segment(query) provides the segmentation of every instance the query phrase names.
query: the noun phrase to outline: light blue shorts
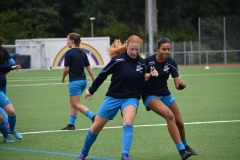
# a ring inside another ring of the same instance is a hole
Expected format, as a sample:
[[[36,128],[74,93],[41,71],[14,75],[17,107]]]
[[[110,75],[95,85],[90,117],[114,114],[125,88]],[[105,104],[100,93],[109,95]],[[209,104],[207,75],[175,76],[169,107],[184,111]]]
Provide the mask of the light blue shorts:
[[[0,91],[2,91],[6,96],[6,87],[0,87]]]
[[[73,81],[69,82],[68,86],[69,90],[69,94],[70,96],[74,96],[82,94],[82,93],[85,89],[87,85],[87,80],[79,80],[77,81]]]
[[[144,102],[144,104],[146,108],[146,110],[149,110],[148,107],[149,102],[153,99],[156,98],[160,99],[167,107],[169,107],[175,102],[175,98],[171,95],[165,96],[158,96],[152,95],[148,97]]]
[[[114,98],[107,96],[106,96],[100,108],[97,113],[98,116],[112,120],[113,120],[116,115],[119,109],[122,112],[123,109],[128,106],[131,105],[137,108],[135,109],[138,109],[139,104],[139,100],[136,98],[120,99]]]
[[[0,107],[3,109],[5,109],[3,108],[9,104],[11,104],[11,103],[7,96],[1,91],[0,92]]]

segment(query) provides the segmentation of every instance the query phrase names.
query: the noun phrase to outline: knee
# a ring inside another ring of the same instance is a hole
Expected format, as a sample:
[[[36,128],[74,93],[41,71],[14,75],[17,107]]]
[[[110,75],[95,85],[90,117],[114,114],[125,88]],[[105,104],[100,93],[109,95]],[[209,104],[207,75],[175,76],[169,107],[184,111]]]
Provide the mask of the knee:
[[[8,104],[7,107],[6,105],[4,109],[5,111],[8,115],[9,116],[14,116],[15,115],[15,111],[13,106],[11,105],[13,104]]]
[[[170,111],[168,111],[165,117],[166,120],[169,121],[175,121],[175,117],[173,113]]]
[[[133,125],[133,118],[129,118],[131,117],[127,118],[124,118],[124,125]]]
[[[91,126],[91,130],[90,128],[92,134],[98,134],[102,129],[102,127],[94,125],[95,126]]]
[[[6,111],[9,117],[10,116],[14,116],[15,115],[15,111],[13,110],[10,110]]]

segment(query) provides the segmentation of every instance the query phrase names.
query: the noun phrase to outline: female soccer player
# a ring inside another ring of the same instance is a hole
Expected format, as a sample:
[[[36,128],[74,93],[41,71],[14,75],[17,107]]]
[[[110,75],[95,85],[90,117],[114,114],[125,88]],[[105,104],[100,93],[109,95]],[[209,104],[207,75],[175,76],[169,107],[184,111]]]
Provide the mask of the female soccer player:
[[[0,92],[0,107],[5,110],[8,115],[8,119],[9,127],[10,128],[9,133],[14,135],[17,139],[22,140],[23,138],[15,129],[16,120],[16,116],[14,108],[7,96],[1,91]],[[16,70],[21,68],[21,65],[9,66],[0,65],[0,87],[6,87],[6,78],[5,74],[11,70]],[[6,142],[14,142],[14,141],[8,134],[8,132],[6,126],[6,118],[4,118],[4,113],[3,115],[1,111],[0,114],[0,131],[3,135],[3,141]]]
[[[6,49],[2,48],[2,39],[0,36],[0,65],[5,65],[7,61],[7,63],[10,67],[11,66],[15,65],[15,62]],[[1,108],[0,107],[0,111],[2,115],[4,122],[7,128],[8,126],[9,128],[8,118],[6,112]],[[7,90],[6,87],[0,87],[0,91],[1,91],[6,95]],[[8,127],[7,129],[9,129]]]
[[[140,48],[142,41],[138,36],[132,35],[127,39],[126,43],[122,44],[119,39],[115,41],[108,50],[112,59],[105,67],[94,81],[92,85],[85,93],[85,97],[90,99],[107,77],[108,75],[112,74],[111,83],[107,92],[106,97],[103,102],[97,114],[94,122],[88,132],[85,140],[83,148],[77,160],[85,160],[91,147],[95,141],[99,133],[103,128],[106,123],[110,120],[113,120],[119,110],[120,110],[123,118],[123,124],[122,147],[122,153],[121,160],[130,160],[129,153],[131,146],[133,138],[133,122],[137,112],[141,92],[141,86],[143,82],[146,71],[145,64],[144,60],[139,56]]]
[[[69,73],[69,83],[68,88],[69,86],[70,106],[70,117],[69,124],[65,127],[61,129],[64,130],[75,130],[75,128],[74,124],[75,124],[78,112],[79,111],[93,121],[94,121],[94,114],[85,106],[80,102],[81,95],[87,85],[87,80],[84,71],[85,66],[87,70],[93,81],[94,79],[94,75],[92,70],[87,56],[85,52],[84,52],[79,48],[80,46],[81,38],[79,34],[74,33],[70,33],[67,37],[67,45],[69,46],[70,50],[68,50],[65,54],[64,70],[63,73],[61,82],[63,83],[65,82],[65,78]]]
[[[168,88],[167,81],[170,74],[174,80],[175,85],[177,90],[181,90],[186,88],[186,83],[179,78],[178,69],[177,65],[174,59],[169,56],[171,49],[171,41],[167,38],[160,38],[157,42],[157,46],[156,48],[158,53],[149,57],[145,59],[147,68],[148,70],[153,69],[157,69],[159,76],[157,77],[151,77],[148,81],[144,82],[142,96],[144,104],[147,110],[151,110],[166,119],[168,127],[169,132],[183,160],[184,160],[191,156],[198,154],[194,150],[189,147],[185,135],[184,125],[183,123],[180,112],[174,98],[171,94]]]

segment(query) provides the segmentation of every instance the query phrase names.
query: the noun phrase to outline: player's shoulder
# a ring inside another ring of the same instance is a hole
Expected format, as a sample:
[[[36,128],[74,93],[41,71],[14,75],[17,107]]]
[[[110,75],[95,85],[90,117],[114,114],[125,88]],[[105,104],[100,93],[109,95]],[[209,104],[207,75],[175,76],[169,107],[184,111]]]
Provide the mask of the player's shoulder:
[[[175,65],[176,61],[171,57],[168,57],[167,60],[167,62],[171,64],[174,63]]]
[[[144,59],[144,60],[147,66],[148,65],[154,65],[155,63],[155,58],[156,60],[155,55],[152,55],[148,57]]]
[[[79,50],[75,48],[71,48],[65,52],[65,54],[74,55],[72,56],[76,55],[77,52],[79,52]]]
[[[4,54],[9,54],[7,50],[4,48],[1,49]]]
[[[1,48],[1,50],[5,52],[6,51],[7,51],[5,48]]]
[[[155,59],[156,54],[149,56],[146,58],[145,59],[146,63],[148,61],[156,60]]]
[[[112,58],[112,61],[115,62],[121,62],[125,61],[125,57],[124,54],[120,54]]]
[[[137,59],[138,57],[138,62],[143,63],[145,63],[145,59],[138,55]]]

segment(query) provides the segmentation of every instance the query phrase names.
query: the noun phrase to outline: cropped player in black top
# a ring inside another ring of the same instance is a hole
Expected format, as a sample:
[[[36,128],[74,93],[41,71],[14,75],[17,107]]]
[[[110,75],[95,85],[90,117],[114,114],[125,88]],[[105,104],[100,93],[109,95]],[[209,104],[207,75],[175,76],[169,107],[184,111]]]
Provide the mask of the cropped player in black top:
[[[0,106],[8,115],[8,121],[10,129],[11,130],[7,131],[6,126],[6,125],[4,122],[3,115],[1,111],[0,114],[0,131],[3,135],[3,141],[6,142],[14,142],[14,140],[7,134],[9,133],[14,135],[17,139],[22,140],[23,138],[21,134],[19,134],[15,128],[16,122],[16,116],[14,108],[10,101],[6,95],[3,91],[0,91]],[[0,87],[6,87],[6,73],[7,73],[12,70],[16,70],[21,68],[21,65],[9,66],[0,65]]]
[[[6,49],[2,47],[2,39],[0,36],[0,65],[6,65],[11,66],[15,65],[15,62]],[[4,120],[6,123],[7,124],[8,124],[8,120],[7,116],[5,112],[2,108],[0,108],[0,112],[3,114]],[[0,91],[2,91],[5,95],[7,91],[6,87],[0,87]]]
[[[157,43],[157,48],[158,54],[149,57],[145,59],[147,68],[147,70],[154,69],[158,71],[159,77],[151,77],[148,81],[144,82],[142,96],[144,104],[147,110],[151,110],[158,114],[166,119],[168,127],[169,132],[172,138],[175,143],[177,148],[180,153],[183,160],[184,160],[193,155],[198,154],[192,149],[188,145],[185,136],[184,124],[183,124],[180,112],[174,98],[171,94],[168,88],[167,81],[170,74],[174,80],[175,85],[177,90],[181,90],[186,88],[186,83],[179,78],[178,68],[175,60],[170,57],[169,56],[171,49],[171,41],[167,38],[160,38]]]
[[[87,107],[82,104],[81,104],[80,100],[82,92],[84,91],[87,85],[87,81],[86,76],[84,72],[84,68],[86,68],[92,79],[93,81],[94,79],[94,75],[92,70],[87,56],[85,52],[84,52],[79,48],[80,46],[81,38],[79,34],[74,33],[70,33],[67,37],[67,43],[70,49],[65,53],[64,71],[63,72],[62,79],[62,83],[66,82],[65,81],[65,77],[69,74],[69,83],[68,88],[69,86],[70,106],[70,119],[68,125],[65,127],[61,129],[64,130],[74,130],[75,128],[74,124],[75,124],[78,112],[79,111],[93,121],[95,116],[94,115]]]

